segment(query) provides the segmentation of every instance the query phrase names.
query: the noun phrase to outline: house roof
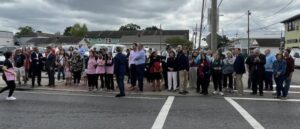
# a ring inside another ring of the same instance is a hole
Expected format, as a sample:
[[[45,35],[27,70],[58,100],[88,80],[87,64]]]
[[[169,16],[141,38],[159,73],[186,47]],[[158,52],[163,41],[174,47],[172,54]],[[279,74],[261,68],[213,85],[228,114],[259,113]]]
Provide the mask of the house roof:
[[[79,43],[83,38],[84,37],[76,37],[64,36],[60,36],[58,37],[42,38],[33,38],[28,41],[27,42],[27,43],[42,44],[58,43],[62,43],[69,44]]]
[[[25,35],[19,35],[16,37],[40,37],[38,36],[43,37],[54,37],[55,35],[54,34],[44,33],[29,33]]]
[[[89,38],[121,38],[123,36],[144,36],[142,35],[149,36],[160,35],[160,32],[162,32],[162,35],[184,35],[188,36],[189,34],[189,30],[161,30],[163,31],[157,30],[141,30],[139,31],[91,31],[87,33],[86,37]]]
[[[54,37],[56,38],[56,42],[61,43],[68,43],[66,44],[70,43],[69,44],[75,43],[79,43],[83,38],[84,37],[74,37],[66,36],[62,36],[60,37]]]
[[[258,44],[258,46],[263,47],[280,47],[280,45],[281,39],[279,38],[275,38],[277,39],[274,38],[272,39],[256,39],[256,41]]]
[[[55,41],[55,39],[53,38],[33,38],[28,41],[26,42],[28,43],[41,44],[49,44]]]
[[[299,19],[300,19],[300,14],[298,14],[285,20],[280,23],[284,23],[292,21]]]

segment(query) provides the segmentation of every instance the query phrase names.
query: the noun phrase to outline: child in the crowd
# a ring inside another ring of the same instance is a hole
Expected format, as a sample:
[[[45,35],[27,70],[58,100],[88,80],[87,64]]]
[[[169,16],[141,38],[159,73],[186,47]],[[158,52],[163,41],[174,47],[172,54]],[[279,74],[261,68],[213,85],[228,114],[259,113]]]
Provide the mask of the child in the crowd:
[[[176,91],[177,87],[177,72],[176,65],[175,52],[173,51],[172,50],[169,54],[169,58],[167,59],[168,77],[168,90],[170,91],[172,90]]]
[[[68,61],[66,61],[64,66],[65,74],[65,78],[66,80],[65,85],[68,86],[69,85],[70,86],[72,82],[72,75],[70,69],[70,62]]]
[[[98,76],[100,76],[101,84],[100,92],[101,91],[102,91],[105,86],[105,81],[104,83],[105,77],[105,59],[104,59],[102,54],[100,52],[98,57],[96,70],[97,78],[97,83],[98,81]]]
[[[106,69],[106,75],[105,80],[106,78],[106,84],[108,91],[114,91],[114,79],[113,81],[114,75],[113,77],[114,71],[114,65],[113,65],[114,63],[112,55],[112,52],[109,52],[108,55],[105,66],[107,67],[105,67]]]

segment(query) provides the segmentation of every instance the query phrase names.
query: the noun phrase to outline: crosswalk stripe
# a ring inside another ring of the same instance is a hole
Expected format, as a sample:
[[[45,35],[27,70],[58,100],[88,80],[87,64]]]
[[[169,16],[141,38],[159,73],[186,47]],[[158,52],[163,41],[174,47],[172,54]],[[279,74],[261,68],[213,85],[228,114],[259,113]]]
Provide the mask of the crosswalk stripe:
[[[164,124],[168,115],[169,111],[171,107],[175,97],[173,96],[169,96],[162,108],[159,113],[151,129],[163,129]]]
[[[248,113],[245,109],[232,99],[228,97],[225,97],[225,100],[231,104],[242,116],[254,129],[265,129],[257,120]]]

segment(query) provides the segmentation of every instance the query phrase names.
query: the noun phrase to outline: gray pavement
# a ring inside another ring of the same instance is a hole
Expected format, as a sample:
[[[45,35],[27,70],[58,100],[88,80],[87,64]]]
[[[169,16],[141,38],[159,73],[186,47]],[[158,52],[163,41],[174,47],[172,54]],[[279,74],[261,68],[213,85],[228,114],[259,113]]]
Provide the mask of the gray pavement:
[[[65,129],[150,129],[158,117],[161,113],[166,114],[166,119],[161,121],[163,125],[163,129],[249,129],[254,128],[249,124],[248,117],[246,120],[239,112],[240,109],[235,108],[221,96],[205,96],[189,97],[177,96],[171,104],[168,112],[162,109],[166,102],[167,96],[128,95],[126,98],[115,98],[110,94],[94,94],[79,92],[42,91],[17,91],[15,95],[18,99],[15,101],[4,101],[6,94],[0,94],[0,129],[15,129],[19,128],[26,129],[52,129],[56,128]],[[238,103],[243,108],[266,129],[295,129],[300,128],[300,124],[298,122],[300,114],[300,99],[293,99],[286,101],[282,100],[274,101],[268,97],[248,96],[233,96],[234,101]],[[251,100],[244,100],[234,99],[236,97],[253,99]]]

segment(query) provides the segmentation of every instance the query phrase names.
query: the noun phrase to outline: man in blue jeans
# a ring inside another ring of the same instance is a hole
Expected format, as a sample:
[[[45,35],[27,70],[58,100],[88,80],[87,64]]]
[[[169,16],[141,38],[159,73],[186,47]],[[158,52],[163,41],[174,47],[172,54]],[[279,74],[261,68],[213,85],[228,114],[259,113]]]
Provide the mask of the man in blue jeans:
[[[290,55],[291,50],[290,49],[286,49],[284,52],[284,59],[285,59],[287,64],[286,71],[285,75],[286,79],[284,83],[285,83],[284,88],[284,90],[283,97],[287,97],[290,86],[291,81],[294,70],[295,65],[294,64],[294,60]]]
[[[265,90],[269,90],[272,91],[273,89],[273,63],[274,63],[276,59],[275,55],[274,55],[270,53],[270,49],[266,49],[265,52],[266,60],[266,64],[264,65],[265,69]]]
[[[143,45],[141,44],[138,45],[138,50],[135,57],[134,58],[136,69],[136,77],[138,81],[138,84],[140,92],[143,92],[143,84],[145,69],[145,65],[146,57],[145,52],[143,48]]]

